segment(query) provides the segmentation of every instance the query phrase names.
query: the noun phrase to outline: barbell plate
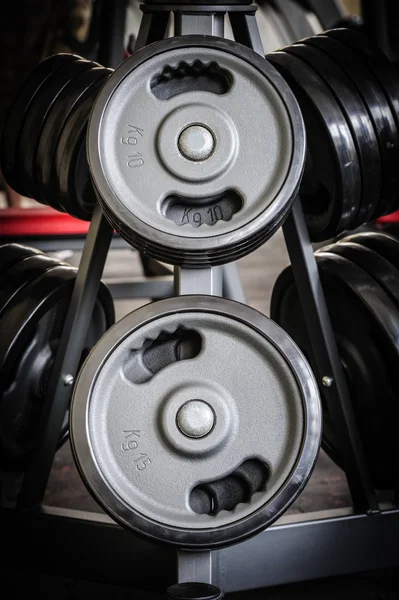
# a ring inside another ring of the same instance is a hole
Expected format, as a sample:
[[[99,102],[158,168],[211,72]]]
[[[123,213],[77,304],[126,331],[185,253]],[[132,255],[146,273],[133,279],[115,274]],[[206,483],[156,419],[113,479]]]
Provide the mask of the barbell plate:
[[[52,198],[57,198],[58,190],[58,185],[54,181],[54,163],[57,144],[63,128],[69,116],[90,92],[90,87],[99,79],[111,73],[111,70],[98,66],[82,73],[76,77],[63,89],[58,98],[56,103],[52,106],[41,133],[37,151],[35,166],[35,178],[41,195],[41,200],[50,205]]]
[[[398,131],[399,131],[399,76],[397,70],[388,58],[378,47],[373,45],[362,32],[343,28],[336,28],[338,29],[328,30],[324,34],[339,40],[357,53],[366,63],[372,72],[375,78],[378,80],[390,106]],[[388,209],[392,212],[398,209],[399,196],[399,192],[396,196],[396,202]]]
[[[146,246],[149,255],[165,253],[174,264],[183,264],[187,255],[199,266],[214,264],[229,248],[233,254],[235,244],[242,244],[240,252],[244,254],[253,238],[261,232],[264,240],[271,236],[285,217],[296,195],[303,168],[304,150],[303,125],[296,101],[283,79],[273,67],[249,49],[210,37],[184,36],[173,39],[173,43],[160,42],[137,52],[120,66],[106,83],[93,108],[88,135],[88,155],[93,182],[104,211],[118,232],[132,245]],[[181,134],[194,123],[212,134],[214,141],[207,159],[193,160],[193,148],[187,148],[186,137],[193,144],[194,137]],[[260,173],[260,177],[252,178],[253,171]]]
[[[398,386],[396,373],[399,348],[397,308],[391,299],[376,281],[351,261],[327,251],[319,251],[316,256],[323,288],[344,371],[347,379],[350,395],[373,484],[379,489],[392,489],[396,484],[399,462],[395,430],[399,407],[397,402]],[[310,362],[315,363],[307,328],[290,266],[280,275],[273,289],[270,312],[271,316],[296,342]],[[338,431],[333,430],[326,403],[324,399],[323,414],[323,446],[333,459],[344,469],[343,457],[339,455]],[[322,399],[324,389],[320,381]]]
[[[395,268],[399,270],[399,240],[393,235],[379,231],[365,231],[356,233],[346,238],[348,241],[361,244],[375,251],[391,263]]]
[[[2,333],[0,341],[0,370],[2,374],[0,382],[0,465],[3,470],[12,471],[23,471],[26,467],[38,428],[48,380],[67,312],[77,269],[60,264],[45,271],[28,284],[14,297],[0,318],[0,326]],[[81,358],[80,365],[92,347],[114,321],[114,311],[112,298],[108,289],[101,285],[90,323]],[[66,430],[64,426],[61,439],[65,439]]]
[[[0,273],[2,273],[10,267],[28,256],[42,254],[40,250],[15,243],[9,243],[7,244],[0,245]]]
[[[40,201],[41,197],[34,176],[34,166],[41,132],[48,115],[63,88],[77,75],[91,68],[92,62],[81,59],[68,62],[52,74],[46,81],[46,85],[42,86],[37,92],[26,113],[21,133],[17,150],[17,163],[18,177],[22,184],[24,191],[24,195]]]
[[[349,48],[337,40],[324,34],[303,40],[303,43],[318,47],[340,65],[350,78],[356,87],[368,110],[378,139],[382,166],[382,191],[378,208],[372,219],[390,213],[392,204],[396,202],[399,181],[399,173],[397,167],[399,159],[399,132],[393,117],[392,112],[381,87],[366,63]]]
[[[36,66],[21,86],[10,105],[2,130],[0,150],[0,163],[3,176],[7,183],[17,192],[23,193],[23,188],[18,177],[18,157],[17,150],[25,116],[31,105],[37,92],[47,82],[49,77],[58,69],[71,61],[77,60],[81,57],[72,54],[62,53],[50,56]]]
[[[284,51],[279,51],[267,55],[268,60],[278,68],[293,90],[301,108],[305,122],[307,137],[307,156],[304,177],[300,188],[300,192],[311,240],[318,241],[329,239],[338,233],[352,227],[360,205],[361,198],[360,181],[361,183],[360,167],[355,146],[350,129],[340,107],[327,85],[303,60]]]
[[[48,269],[60,264],[61,262],[44,254],[32,254],[10,267],[1,274],[0,301],[0,317],[7,308],[9,304],[20,292],[24,293],[24,287]]]
[[[355,228],[370,221],[378,206],[380,198],[382,181],[382,168],[378,142],[373,126],[364,103],[350,79],[342,69],[324,53],[317,48],[301,43],[285,48],[286,52],[296,55],[307,63],[310,67],[314,69],[327,85],[337,101],[345,117],[350,129],[355,143],[361,171],[361,200],[358,212],[351,227]]]
[[[102,77],[93,83],[82,101],[69,114],[57,142],[54,165],[55,180],[58,186],[57,203],[60,209],[77,218],[85,220],[90,220],[96,199],[96,195],[92,186],[86,154],[86,135],[89,117],[94,102],[106,78]]]
[[[79,375],[71,407],[71,435],[73,451],[84,481],[104,509],[123,525],[152,540],[192,548],[219,547],[242,540],[269,525],[296,496],[310,474],[318,451],[321,416],[316,384],[306,361],[288,336],[267,317],[243,305],[220,298],[201,296],[182,296],[146,305],[119,321],[94,348]],[[224,355],[228,368],[221,363]]]
[[[375,251],[359,243],[354,242],[349,239],[343,239],[342,241],[329,247],[329,251],[343,256],[353,262],[371,276],[384,290],[390,297],[393,302],[399,307],[399,270],[388,260]]]

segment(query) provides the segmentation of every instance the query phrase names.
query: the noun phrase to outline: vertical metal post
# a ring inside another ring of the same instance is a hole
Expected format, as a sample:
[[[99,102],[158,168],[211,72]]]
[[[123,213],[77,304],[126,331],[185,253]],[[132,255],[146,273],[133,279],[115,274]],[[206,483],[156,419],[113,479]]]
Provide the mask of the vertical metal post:
[[[138,33],[136,42],[134,47],[134,51],[138,50],[151,43],[161,40],[165,38],[170,18],[170,11],[151,12],[151,7],[145,5],[140,8],[142,8],[143,14]]]
[[[191,12],[187,13],[183,11],[177,10],[175,13],[175,36],[186,35],[204,34],[205,31],[208,35],[212,35],[220,37],[224,37],[224,22],[225,12],[205,13],[195,13]]]
[[[101,0],[100,13],[100,34],[98,54],[98,62],[106,67],[115,68],[123,61],[124,55],[124,42],[127,4],[127,0]]]
[[[222,296],[223,288],[223,272],[222,267],[212,267],[200,269],[190,269],[179,267],[174,267],[174,279],[175,295],[197,294],[204,294],[209,295]]]
[[[326,399],[331,416],[334,430],[337,434],[337,442],[344,463],[350,490],[355,508],[359,511],[378,512],[379,508],[374,488],[373,488],[364,455],[345,378],[327,308],[312,245],[310,241],[301,204],[298,198],[283,228],[285,239],[300,300],[312,347],[314,359],[313,367],[318,378],[319,385],[323,387],[323,381],[327,381],[331,384],[323,389],[323,395]]]
[[[244,12],[235,12],[233,11],[229,13],[229,17],[235,41],[249,47],[257,53],[264,57],[265,55],[261,38],[255,15],[257,9],[256,5],[251,11],[250,7]]]
[[[211,551],[191,551],[179,550],[177,554],[178,583],[189,582],[195,582],[212,583],[212,556]]]

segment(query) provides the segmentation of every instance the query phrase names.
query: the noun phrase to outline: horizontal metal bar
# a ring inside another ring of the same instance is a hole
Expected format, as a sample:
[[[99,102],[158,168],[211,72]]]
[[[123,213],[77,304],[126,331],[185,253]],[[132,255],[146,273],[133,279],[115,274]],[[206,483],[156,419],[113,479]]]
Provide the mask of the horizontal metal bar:
[[[174,284],[172,276],[162,276],[160,277],[152,277],[147,279],[139,278],[103,278],[103,282],[107,285],[110,290],[112,295],[115,300],[121,299],[144,298],[156,299],[170,297],[174,295]]]
[[[271,527],[263,533],[244,543],[219,551],[215,561],[212,582],[226,593],[236,591],[267,587],[295,582],[399,566],[398,540],[399,536],[399,510],[383,512],[376,515],[358,515],[348,514],[333,518],[326,516],[320,519],[315,514],[315,520],[281,524]]]
[[[352,508],[299,515],[284,516],[276,524],[254,538],[235,546],[212,552],[212,583],[227,592],[263,587],[344,574],[395,567],[399,565],[397,546],[399,535],[399,511],[389,508],[377,516],[353,515]],[[64,575],[68,577],[130,586],[142,589],[163,591],[177,580],[177,559],[175,550],[168,547],[150,544],[119,527],[106,515],[55,508],[44,508],[39,512],[24,514],[12,509],[0,509],[0,528],[3,548],[7,548],[2,557],[2,567]]]
[[[164,592],[168,586],[176,583],[176,552],[166,547],[157,546],[137,538],[127,531],[119,527],[109,518],[101,514],[55,508],[43,508],[38,512],[21,513],[13,509],[0,509],[0,524],[1,538],[7,546],[6,560],[2,562],[2,568],[16,569],[33,573],[43,573],[102,583],[111,583],[139,589]]]
[[[225,2],[224,4],[208,2],[210,4],[202,4],[194,3],[189,0],[185,3],[173,2],[157,3],[145,4],[141,6],[141,9],[144,14],[154,14],[166,12],[202,13],[235,12],[254,13],[257,9],[257,5],[254,3],[250,3],[246,2],[238,3]]]

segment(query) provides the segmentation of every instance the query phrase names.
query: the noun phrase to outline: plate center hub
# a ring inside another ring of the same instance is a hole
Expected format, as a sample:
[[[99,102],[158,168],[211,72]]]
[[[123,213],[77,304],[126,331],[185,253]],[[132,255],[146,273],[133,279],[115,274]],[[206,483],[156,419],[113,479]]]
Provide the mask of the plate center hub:
[[[193,438],[202,438],[209,434],[214,427],[215,423],[215,413],[209,404],[199,399],[193,399],[184,404],[177,412],[177,424],[181,432],[188,437]]]

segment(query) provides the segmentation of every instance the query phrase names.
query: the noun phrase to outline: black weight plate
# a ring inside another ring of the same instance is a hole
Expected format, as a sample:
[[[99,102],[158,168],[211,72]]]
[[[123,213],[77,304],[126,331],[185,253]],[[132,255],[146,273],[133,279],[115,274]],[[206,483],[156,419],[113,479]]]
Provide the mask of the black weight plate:
[[[324,292],[341,359],[347,379],[351,398],[374,485],[379,489],[388,489],[395,485],[398,477],[399,455],[395,433],[399,410],[397,399],[399,383],[396,376],[399,347],[399,323],[396,307],[381,287],[366,273],[351,261],[332,253],[319,251],[316,256]],[[291,269],[284,271],[277,281],[273,291],[271,307],[271,316],[296,342],[310,361],[314,363],[308,334]],[[336,437],[340,432],[332,432],[327,407],[324,408],[324,445],[326,449],[333,448],[332,458],[336,460],[338,455]]]
[[[17,175],[18,166],[17,149],[19,142],[20,133],[22,129],[24,118],[37,92],[47,81],[50,76],[59,68],[69,62],[81,58],[72,54],[61,53],[50,56],[36,66],[24,82],[15,96],[11,104],[4,123],[2,131],[0,147],[0,163],[3,176],[7,183],[16,191],[20,193],[20,182]]]
[[[19,261],[29,256],[43,254],[42,252],[37,249],[14,243],[8,243],[0,246],[0,274],[15,264]]]
[[[364,103],[346,73],[328,56],[317,48],[299,43],[283,49],[287,52],[298,56],[308,63],[324,81],[334,95],[344,115],[351,130],[356,147],[360,164],[362,181],[361,180],[362,198],[356,218],[353,225],[357,227],[370,221],[378,206],[380,199],[382,180],[382,168],[377,137],[376,137],[373,126]]]
[[[48,269],[61,264],[58,260],[50,257],[44,254],[34,254],[23,259],[6,270],[1,276],[0,299],[0,318],[17,294],[24,293],[25,286],[44,273]]]
[[[27,342],[27,338],[34,329],[36,324],[49,308],[60,299],[65,292],[64,287],[76,277],[76,267],[59,266],[51,269],[26,286],[25,293],[15,298],[6,311],[0,321],[1,334],[0,339],[0,372],[5,375],[0,382],[0,391],[7,382],[7,378],[12,371],[11,365],[23,349],[23,345]],[[26,329],[30,330],[28,336],[24,335]],[[21,346],[20,338],[25,338]]]
[[[86,134],[90,112],[98,93],[105,82],[106,76],[92,84],[83,102],[69,115],[58,141],[55,158],[55,174],[58,181],[58,203],[62,210],[79,219],[90,220],[96,198],[92,184],[86,154]]]
[[[390,108],[379,84],[364,61],[363,61],[349,48],[337,40],[325,35],[320,35],[305,39],[304,43],[317,47],[338,63],[350,78],[360,94],[369,113],[378,140],[382,167],[382,188],[379,206],[372,219],[389,213],[392,205],[396,200],[399,181],[399,171],[397,167],[399,159],[399,134]]]
[[[354,234],[345,238],[345,241],[348,241],[357,243],[367,247],[375,251],[391,263],[395,268],[399,270],[399,241],[393,236],[386,233],[370,231],[365,231]]]
[[[90,88],[93,83],[112,72],[110,69],[106,69],[102,67],[95,67],[75,77],[61,92],[52,107],[47,118],[41,133],[36,155],[35,166],[35,180],[43,202],[50,204],[53,197],[53,191],[51,185],[53,178],[53,167],[56,151],[56,147],[64,125],[69,115],[79,103],[83,101],[87,94],[90,93]]]
[[[381,85],[382,89],[386,96],[399,130],[399,74],[395,67],[384,53],[367,38],[363,33],[345,28],[338,28],[325,31],[324,34],[340,41],[356,52],[368,66]]]
[[[34,179],[34,165],[41,131],[51,108],[57,100],[59,94],[66,85],[77,75],[90,69],[92,65],[91,61],[81,60],[76,60],[63,66],[50,76],[46,82],[46,85],[41,87],[36,94],[25,116],[19,143],[17,150],[18,172],[25,192],[24,196],[40,199],[40,193],[38,192],[36,183]]]
[[[0,382],[0,466],[5,470],[20,471],[25,467],[29,452],[36,432],[48,380],[69,304],[77,269],[66,266],[55,266],[26,286],[25,292],[16,296],[0,319],[0,371],[2,375]],[[84,361],[91,348],[114,321],[114,312],[112,298],[107,288],[101,283],[80,363]]]
[[[361,196],[360,183],[361,179],[359,162],[351,132],[344,116],[332,93],[322,79],[300,59],[285,52],[270,53],[266,58],[278,69],[292,89],[298,101],[305,121],[308,152],[305,170],[300,190],[300,194],[310,235],[313,241],[322,241],[334,237],[339,233],[352,227],[360,205]]]
[[[42,394],[43,364],[39,365],[43,356],[44,365],[48,363],[51,351],[47,332],[51,327],[51,321],[55,322],[54,308],[65,296],[68,283],[71,290],[76,271],[73,267],[55,267],[24,288],[26,293],[14,299],[0,320],[0,371],[2,375],[0,382],[0,468],[7,471],[22,471],[39,421],[38,409],[39,405],[38,399]],[[14,390],[19,391],[19,397],[15,398]]]
[[[366,36],[361,32],[343,28],[338,28],[324,32],[328,36],[333,37],[352,49],[365,62],[372,72],[374,77],[380,84],[390,107],[398,130],[399,130],[399,75],[397,70],[387,57],[377,46],[373,46]],[[392,213],[399,207],[399,192],[396,198],[396,202],[389,208]]]
[[[293,275],[292,269],[289,265],[279,275],[273,287],[270,305],[270,317],[288,333],[296,343],[315,370],[314,354],[311,345],[308,331]],[[319,385],[323,410],[323,431],[322,446],[332,460],[341,466],[339,454],[336,447],[330,442],[334,439],[329,422],[329,410],[323,394],[324,389]],[[337,326],[333,312],[334,307],[330,307],[330,299],[338,288],[331,293],[329,285],[324,273],[320,272],[321,279],[326,300],[338,346],[342,355],[341,342],[337,335]],[[373,385],[373,377],[370,382],[368,379],[374,370],[366,368],[362,370],[368,375],[362,379],[366,385],[366,391],[372,395]],[[365,398],[365,404],[370,402],[366,393]],[[373,359],[372,364],[377,364]]]
[[[370,435],[376,434],[369,448],[369,435],[365,435],[363,442],[371,469],[376,487],[393,487],[398,481],[399,454],[397,444],[397,436],[394,432],[395,428],[390,419],[396,423],[399,416],[399,405],[397,401],[399,389],[396,375],[399,353],[399,315],[397,307],[385,291],[364,271],[347,259],[320,250],[317,254],[318,265],[322,267],[324,262],[329,273],[342,283],[351,296],[362,303],[367,311],[367,333],[370,338],[368,351],[373,351],[372,345],[376,346],[373,355],[383,369],[375,372],[377,378],[373,384],[377,387],[375,401],[369,405],[365,405],[363,395],[354,396],[358,403],[355,407],[357,418],[362,420]],[[340,311],[344,307],[346,327],[357,307],[347,304],[339,306]],[[354,351],[355,365],[357,356],[366,352],[362,347],[357,346]],[[362,385],[371,379],[366,377],[365,363],[361,373]],[[378,448],[374,445],[378,439]],[[357,342],[356,337],[351,343]]]
[[[384,290],[399,309],[399,270],[390,262],[378,253],[371,249],[358,243],[352,242],[344,239],[339,242],[328,247],[328,252],[332,252],[345,257],[353,262],[371,276]],[[323,248],[323,251],[327,249]]]

